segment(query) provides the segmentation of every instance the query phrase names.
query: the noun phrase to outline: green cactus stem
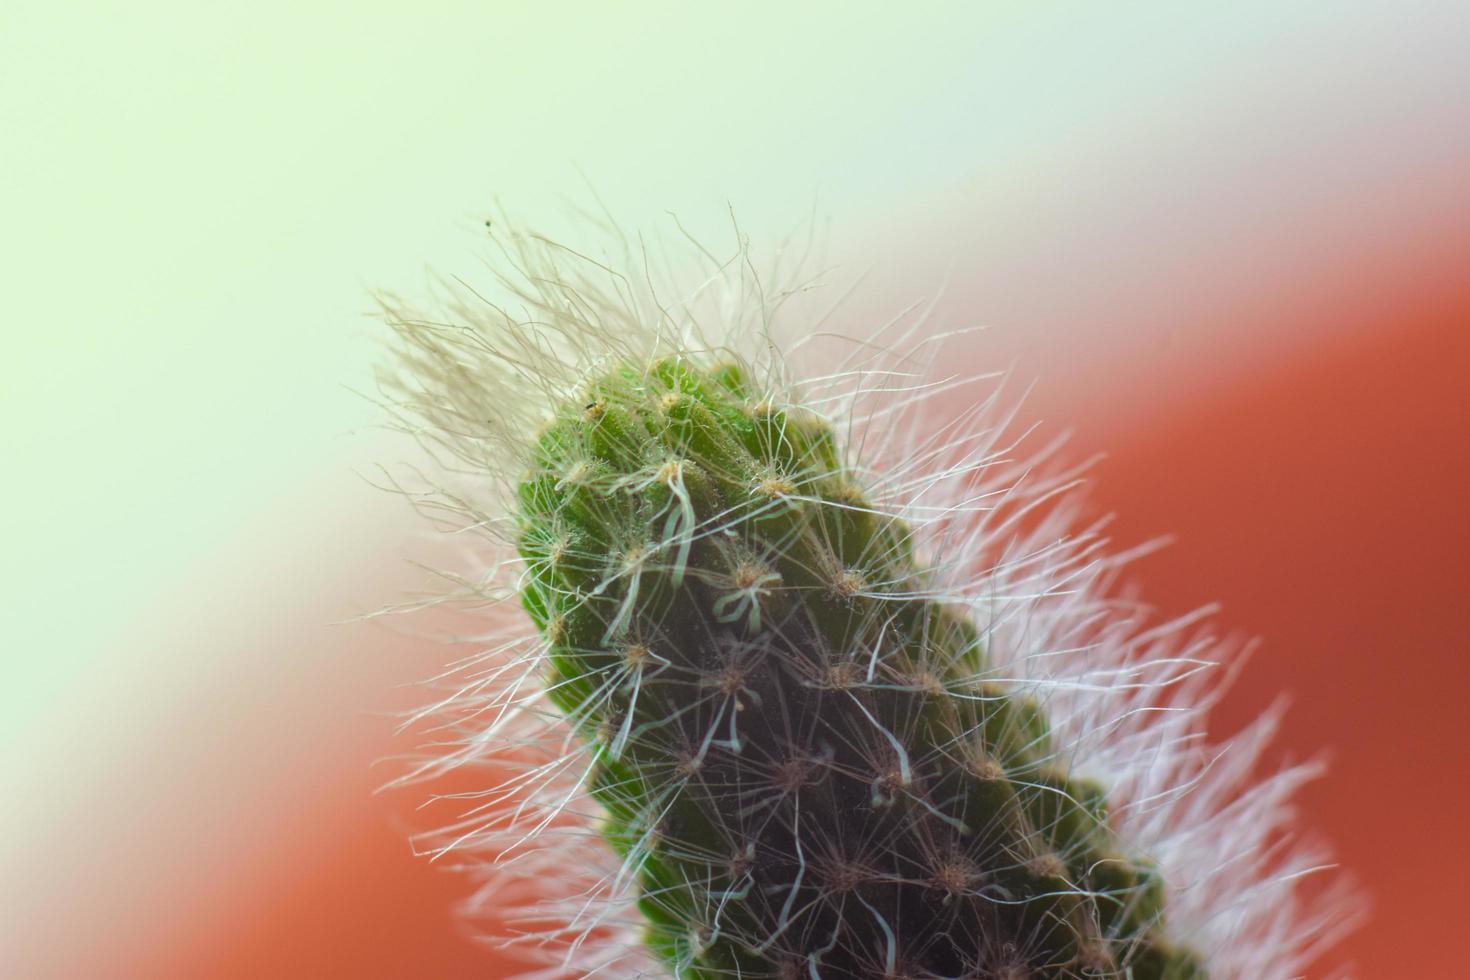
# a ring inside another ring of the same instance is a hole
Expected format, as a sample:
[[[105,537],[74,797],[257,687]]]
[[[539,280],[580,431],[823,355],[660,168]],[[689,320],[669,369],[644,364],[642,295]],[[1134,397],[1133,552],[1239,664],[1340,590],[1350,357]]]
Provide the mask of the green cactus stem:
[[[828,423],[810,412],[768,402],[739,365],[675,357],[608,369],[544,427],[518,494],[519,551],[526,567],[520,598],[547,642],[547,694],[594,750],[590,790],[606,811],[604,834],[637,879],[648,944],[677,976],[694,978],[1105,977],[1176,980],[1206,975],[1196,955],[1163,939],[1164,885],[1148,859],[1125,852],[1109,824],[1107,789],[1070,771],[1038,699],[990,679],[985,637],[964,609],[943,600],[905,522],[874,505]]]

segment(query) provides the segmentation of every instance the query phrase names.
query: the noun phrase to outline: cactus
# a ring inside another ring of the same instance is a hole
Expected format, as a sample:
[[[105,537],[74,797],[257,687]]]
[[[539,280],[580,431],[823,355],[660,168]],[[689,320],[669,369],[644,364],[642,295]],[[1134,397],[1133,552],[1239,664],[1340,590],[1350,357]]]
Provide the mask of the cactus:
[[[658,971],[685,978],[1120,978],[1174,980],[1212,976],[1289,976],[1322,921],[1298,909],[1293,879],[1308,857],[1272,858],[1284,796],[1310,772],[1294,768],[1252,787],[1243,780],[1274,719],[1266,716],[1229,766],[1215,767],[1195,743],[1208,637],[1186,639],[1188,623],[1140,634],[1127,607],[1097,596],[1118,562],[1097,557],[1095,535],[1057,536],[1067,511],[1034,517],[1071,488],[1066,474],[1030,477],[1026,493],[1001,479],[1000,426],[896,448],[908,459],[885,470],[859,458],[855,398],[826,403],[781,378],[779,361],[689,339],[691,301],[678,314],[629,301],[628,279],[614,275],[609,292],[567,274],[554,247],[521,238],[523,320],[464,301],[456,311],[470,326],[447,327],[391,306],[408,370],[388,378],[397,403],[432,445],[450,452],[469,485],[436,495],[512,551],[469,591],[525,610],[536,632],[470,661],[469,680],[435,708],[462,736],[459,750],[428,759],[414,777],[494,756],[522,767],[438,839],[438,853],[476,851],[492,859],[486,890],[547,889],[548,875],[576,883],[538,913],[563,945],[566,974]],[[766,323],[773,304],[743,270],[739,282]],[[599,878],[569,873],[572,862],[599,862],[599,848],[612,858]],[[1254,952],[1229,948],[1250,936],[1276,940]],[[1260,826],[1231,825],[1231,808],[1247,810]],[[536,852],[528,844],[560,836],[563,850]],[[483,508],[485,473],[503,490]],[[1246,893],[1277,910],[1242,907]],[[997,596],[1024,584],[1040,594]],[[925,504],[942,483],[944,506]]]
[[[609,813],[606,833],[624,855],[636,855],[651,945],[683,976],[796,977],[814,968],[831,977],[1130,975],[1143,980],[1203,975],[1191,954],[1170,948],[1158,933],[1163,901],[1154,869],[1124,854],[1107,826],[1105,792],[1060,765],[1041,704],[989,683],[982,635],[962,611],[934,599],[906,524],[872,505],[840,456],[830,424],[765,402],[734,362],[705,369],[673,357],[614,369],[560,411],[538,441],[534,468],[520,488],[520,553],[528,568],[523,603],[547,640],[550,696],[597,749],[590,785]]]

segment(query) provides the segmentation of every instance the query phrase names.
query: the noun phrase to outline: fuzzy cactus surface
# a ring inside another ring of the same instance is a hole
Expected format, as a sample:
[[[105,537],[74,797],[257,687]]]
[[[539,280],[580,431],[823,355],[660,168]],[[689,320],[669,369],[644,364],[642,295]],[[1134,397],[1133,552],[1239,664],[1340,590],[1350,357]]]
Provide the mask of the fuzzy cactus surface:
[[[988,682],[984,637],[964,612],[935,599],[905,522],[875,507],[839,453],[831,426],[813,414],[772,405],[731,362],[708,368],[671,358],[613,369],[560,409],[538,441],[534,468],[520,488],[521,554],[528,568],[523,602],[549,643],[550,695],[598,749],[590,785],[608,813],[605,833],[622,854],[635,857],[650,943],[682,977],[1000,977],[1130,976],[1142,980],[1204,976],[1194,956],[1162,939],[1163,891],[1154,867],[1124,852],[1108,826],[1105,789],[1070,773],[1056,751],[1043,705]]]
[[[428,733],[422,753],[398,781],[436,783],[435,800],[455,813],[417,838],[424,851],[465,869],[479,885],[464,911],[485,933],[519,944],[543,977],[842,980],[1291,980],[1354,920],[1349,888],[1326,888],[1309,902],[1299,884],[1326,860],[1297,836],[1290,799],[1317,766],[1259,770],[1280,713],[1270,709],[1224,744],[1207,739],[1203,718],[1225,689],[1241,648],[1211,635],[1205,612],[1162,621],[1115,582],[1132,556],[1110,551],[1100,523],[1079,520],[1078,472],[1021,445],[1000,377],[935,371],[944,343],[922,309],[837,348],[809,352],[802,337],[824,321],[800,305],[813,290],[789,255],[760,273],[742,236],[728,256],[700,246],[667,267],[622,237],[598,255],[576,250],[504,225],[494,292],[455,286],[432,316],[385,296],[398,347],[382,383],[392,415],[434,458],[428,481],[401,489],[460,546],[450,594],[410,603],[415,610],[450,599],[473,619],[457,636],[466,651],[432,681],[436,695],[409,723]]]

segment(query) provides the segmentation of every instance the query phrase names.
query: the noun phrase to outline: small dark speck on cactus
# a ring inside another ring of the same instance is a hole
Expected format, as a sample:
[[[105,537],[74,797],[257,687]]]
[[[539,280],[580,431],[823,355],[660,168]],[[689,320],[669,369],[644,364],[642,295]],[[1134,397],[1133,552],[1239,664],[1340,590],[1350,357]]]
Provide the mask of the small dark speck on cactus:
[[[995,394],[953,424],[914,424],[927,390],[914,356],[929,339],[888,340],[885,367],[867,361],[809,385],[793,373],[770,321],[790,296],[755,276],[743,245],[684,292],[512,233],[504,285],[526,313],[458,295],[449,324],[387,304],[403,346],[385,385],[397,415],[445,464],[446,484],[415,498],[487,540],[484,568],[457,576],[498,626],[447,678],[452,690],[433,707],[437,746],[405,780],[476,766],[496,768],[500,785],[467,794],[467,812],[427,841],[432,852],[467,859],[484,883],[476,906],[498,931],[531,939],[555,976],[726,978],[1117,978],[1292,977],[1341,915],[1339,907],[1306,907],[1295,884],[1315,858],[1291,844],[1284,799],[1311,771],[1300,766],[1254,782],[1252,765],[1276,718],[1268,713],[1225,753],[1200,739],[1201,716],[1220,686],[1211,662],[1232,652],[1186,620],[1150,627],[1108,588],[1123,560],[1108,557],[1094,528],[1070,531],[1072,474],[1016,461],[1005,424],[985,422]],[[519,636],[506,624],[514,603],[535,628]]]

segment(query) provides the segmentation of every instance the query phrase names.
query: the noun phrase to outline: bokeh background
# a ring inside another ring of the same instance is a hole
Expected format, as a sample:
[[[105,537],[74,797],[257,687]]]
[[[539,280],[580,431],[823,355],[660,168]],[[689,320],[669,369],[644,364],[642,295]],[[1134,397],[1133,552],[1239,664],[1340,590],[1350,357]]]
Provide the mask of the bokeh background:
[[[390,718],[444,654],[409,631],[350,620],[423,584],[406,560],[430,547],[408,508],[361,477],[403,453],[379,434],[367,391],[381,330],[370,317],[370,287],[424,291],[430,271],[483,277],[482,215],[494,203],[576,237],[564,201],[587,202],[588,182],[632,228],[667,228],[666,210],[706,235],[723,234],[728,203],[759,245],[814,212],[829,222],[832,264],[866,281],[844,315],[855,330],[941,289],[943,323],[992,325],[956,357],[976,372],[1015,362],[1048,433],[1072,429],[1072,453],[1109,452],[1094,472],[1097,509],[1115,511],[1121,545],[1172,532],[1177,543],[1137,566],[1136,581],[1166,613],[1221,599],[1220,627],[1265,641],[1214,724],[1223,737],[1283,691],[1295,700],[1274,760],[1331,755],[1333,773],[1302,796],[1302,820],[1330,842],[1374,903],[1374,917],[1320,971],[1354,960],[1364,978],[1463,977],[1458,927],[1467,862],[1470,482],[1470,7],[1458,2],[715,4],[691,3],[126,3],[7,0],[0,12],[0,471],[3,602],[0,671],[0,976],[22,978],[498,977],[510,968],[457,932],[448,911],[465,883],[410,855],[401,830],[415,797],[372,795],[403,750]]]

